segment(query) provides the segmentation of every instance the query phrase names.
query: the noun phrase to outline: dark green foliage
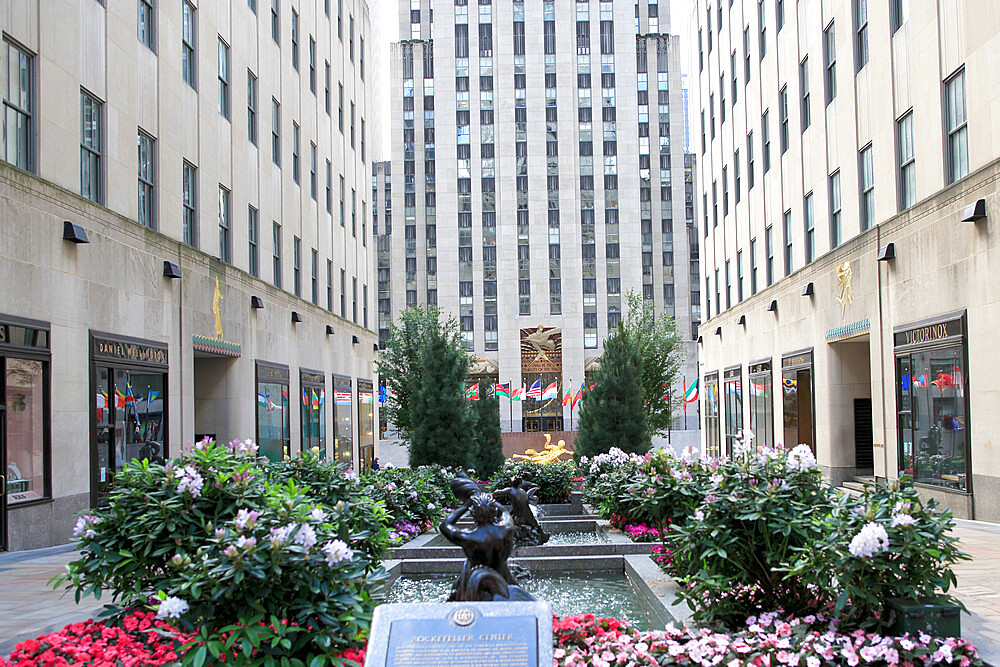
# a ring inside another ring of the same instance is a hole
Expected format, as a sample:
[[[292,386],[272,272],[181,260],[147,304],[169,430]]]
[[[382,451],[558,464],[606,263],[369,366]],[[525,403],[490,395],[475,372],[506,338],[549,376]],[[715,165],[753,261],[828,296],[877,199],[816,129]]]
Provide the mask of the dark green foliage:
[[[468,355],[440,330],[429,332],[419,359],[419,372],[414,376],[416,385],[419,389],[411,394],[412,414],[420,416],[414,422],[409,451],[409,463],[411,467],[433,464],[466,468],[474,463],[474,451],[471,445],[475,440],[470,412],[464,394],[464,383],[468,370]]]
[[[533,482],[539,486],[537,497],[539,502],[544,504],[569,502],[572,489],[574,485],[573,479],[576,474],[576,466],[571,462],[557,462],[549,464],[542,464],[524,460],[507,459],[491,479],[491,489],[500,489],[510,486],[512,478],[517,477]]]
[[[487,479],[504,463],[500,425],[499,410],[499,400],[492,396],[485,396],[479,400],[469,402],[475,424],[476,444],[476,451],[473,465],[480,479]]]
[[[578,457],[595,455],[608,452],[611,447],[617,447],[628,453],[645,453],[650,449],[651,443],[646,413],[643,406],[643,396],[637,379],[640,375],[641,365],[639,350],[632,346],[622,329],[618,329],[605,340],[601,364],[593,376],[594,387],[585,394],[581,405],[579,421],[579,434],[576,441],[576,453]]]

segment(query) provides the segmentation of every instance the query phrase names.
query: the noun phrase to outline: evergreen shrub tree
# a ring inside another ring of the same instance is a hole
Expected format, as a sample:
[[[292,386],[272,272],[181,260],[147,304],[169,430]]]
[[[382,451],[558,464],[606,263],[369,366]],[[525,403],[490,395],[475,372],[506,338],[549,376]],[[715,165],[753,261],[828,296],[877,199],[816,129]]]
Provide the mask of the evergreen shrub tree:
[[[468,355],[448,337],[439,330],[429,332],[420,355],[419,372],[415,374],[414,381],[418,385],[411,395],[414,420],[409,450],[409,466],[432,465],[468,467],[474,463],[475,453],[471,445],[475,440],[473,423],[464,393],[464,383],[468,370]]]
[[[475,419],[476,445],[475,459],[473,465],[480,479],[489,479],[504,462],[499,413],[499,400],[492,396],[485,396],[479,400],[471,402],[470,407]]]
[[[585,394],[581,405],[579,421],[579,432],[576,442],[576,457],[593,456],[607,452],[614,446],[626,452],[642,454],[650,450],[651,444],[646,412],[644,408],[642,391],[638,381],[641,368],[640,351],[629,344],[629,338],[618,328],[605,341],[600,366],[593,375],[594,387]]]

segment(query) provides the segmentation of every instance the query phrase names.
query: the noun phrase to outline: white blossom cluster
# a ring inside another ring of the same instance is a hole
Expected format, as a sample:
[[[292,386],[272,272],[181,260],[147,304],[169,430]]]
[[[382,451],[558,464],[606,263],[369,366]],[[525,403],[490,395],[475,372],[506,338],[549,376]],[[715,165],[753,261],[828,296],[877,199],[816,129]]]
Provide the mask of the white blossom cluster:
[[[916,519],[912,515],[904,513],[899,513],[892,516],[891,527],[895,527],[903,525],[912,525],[916,524]]]
[[[177,597],[169,596],[161,602],[157,610],[156,616],[160,619],[169,618],[179,618],[181,615],[189,610],[189,604],[184,600]]]
[[[197,469],[190,465],[186,465],[178,470],[175,474],[178,481],[177,490],[178,493],[189,492],[192,497],[197,497],[201,495],[201,491],[204,481]]]
[[[250,438],[243,441],[235,439],[226,445],[235,455],[243,455],[254,456],[257,454],[259,447]]]
[[[327,514],[322,508],[317,506],[311,511],[309,515],[312,520],[323,522],[327,518]]]
[[[848,549],[852,556],[863,558],[868,558],[878,553],[887,551],[889,548],[889,537],[884,527],[876,522],[868,522],[852,539],[849,545]]]
[[[629,454],[616,447],[612,447],[607,453],[598,455],[589,460],[589,475],[596,476],[601,474],[606,470],[629,463],[638,465],[644,462],[644,458],[637,454]]]
[[[256,521],[259,517],[259,512],[243,508],[238,511],[234,522],[238,529],[253,528]]]
[[[100,518],[89,514],[84,514],[79,517],[76,522],[73,531],[73,537],[79,538],[84,537],[90,539],[96,537],[95,526],[100,522]]]
[[[786,471],[791,472],[797,471],[802,472],[807,471],[813,468],[817,465],[817,461],[811,450],[807,444],[799,444],[789,452],[786,462]]]
[[[347,544],[341,540],[331,540],[322,547],[322,550],[325,554],[325,559],[327,563],[331,567],[339,563],[347,561],[353,557],[354,553],[352,549]]]

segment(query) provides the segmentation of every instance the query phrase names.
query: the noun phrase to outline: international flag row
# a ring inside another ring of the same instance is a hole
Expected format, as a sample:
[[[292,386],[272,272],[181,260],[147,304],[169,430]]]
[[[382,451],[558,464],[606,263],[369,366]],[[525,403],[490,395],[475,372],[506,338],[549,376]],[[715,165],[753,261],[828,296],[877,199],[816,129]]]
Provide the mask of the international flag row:
[[[558,382],[554,381],[542,388],[541,379],[537,379],[528,389],[523,384],[518,388],[512,388],[511,383],[502,383],[485,385],[485,394],[506,398],[513,402],[519,402],[528,398],[545,401],[560,398]],[[574,394],[571,380],[563,389],[561,400],[563,406],[570,406],[573,410],[582,399],[584,390],[582,384]],[[478,400],[480,396],[480,385],[477,381],[466,389],[466,400]]]

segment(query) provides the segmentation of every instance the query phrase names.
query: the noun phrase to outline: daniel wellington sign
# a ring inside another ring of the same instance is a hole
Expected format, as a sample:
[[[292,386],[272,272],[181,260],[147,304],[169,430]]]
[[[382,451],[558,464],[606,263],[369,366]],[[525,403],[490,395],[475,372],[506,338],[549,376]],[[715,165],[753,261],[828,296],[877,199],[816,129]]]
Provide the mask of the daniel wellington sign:
[[[160,366],[168,366],[168,353],[167,346],[153,341],[145,341],[92,332],[92,352],[94,358],[116,361],[122,361]]]

